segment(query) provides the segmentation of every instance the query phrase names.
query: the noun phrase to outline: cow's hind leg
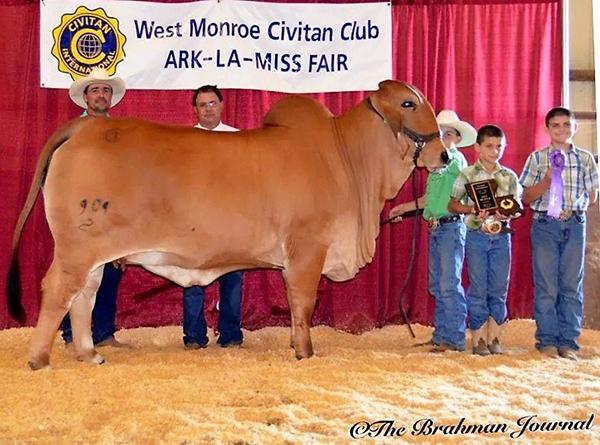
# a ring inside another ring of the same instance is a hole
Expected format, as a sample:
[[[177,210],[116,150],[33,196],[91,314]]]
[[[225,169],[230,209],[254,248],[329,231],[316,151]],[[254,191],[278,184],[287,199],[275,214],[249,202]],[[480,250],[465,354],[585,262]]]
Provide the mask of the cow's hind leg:
[[[32,370],[37,370],[48,366],[54,337],[73,297],[83,288],[87,279],[88,272],[75,268],[69,268],[57,261],[56,256],[42,282],[42,300],[37,324],[34,331],[30,348],[29,365]]]
[[[70,315],[73,333],[73,341],[77,360],[91,363],[100,364],[104,363],[104,359],[94,348],[91,326],[91,316],[95,301],[97,291],[101,283],[104,266],[101,266],[89,273],[85,286],[74,298],[70,310]]]
[[[313,349],[310,334],[311,321],[316,301],[316,293],[326,253],[326,248],[309,240],[301,242],[297,241],[289,247],[287,260],[284,271],[284,277],[286,284],[288,301],[291,312],[291,342],[298,359],[307,358],[313,356]]]

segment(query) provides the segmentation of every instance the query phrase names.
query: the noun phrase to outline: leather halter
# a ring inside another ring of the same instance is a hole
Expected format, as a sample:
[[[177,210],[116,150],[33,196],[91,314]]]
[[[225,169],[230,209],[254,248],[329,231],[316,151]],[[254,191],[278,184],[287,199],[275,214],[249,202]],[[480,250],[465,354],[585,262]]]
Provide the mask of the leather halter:
[[[413,163],[417,166],[417,161],[422,151],[426,145],[428,143],[435,139],[440,137],[439,132],[435,132],[427,134],[423,134],[416,131],[408,127],[403,125],[402,131],[408,138],[414,142],[415,146],[415,152],[413,156]],[[370,97],[367,97],[366,101],[369,107],[391,128],[391,126],[384,117],[373,105]]]

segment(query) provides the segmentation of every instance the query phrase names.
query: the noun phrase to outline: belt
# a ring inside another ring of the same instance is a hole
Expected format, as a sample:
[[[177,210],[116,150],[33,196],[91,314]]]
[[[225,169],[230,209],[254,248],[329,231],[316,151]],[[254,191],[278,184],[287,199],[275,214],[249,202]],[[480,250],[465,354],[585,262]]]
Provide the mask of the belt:
[[[567,211],[562,211],[558,217],[555,217],[549,216],[550,218],[557,219],[564,221],[566,221],[575,216],[581,216],[585,214],[585,211],[577,210],[570,211],[566,210]],[[534,219],[539,219],[540,217],[547,216],[548,211],[540,211],[534,210]]]
[[[435,230],[441,226],[442,225],[454,222],[461,220],[461,216],[457,214],[454,214],[450,215],[446,215],[436,219],[437,218],[430,218],[427,222],[431,230]]]
[[[510,228],[508,221],[501,221],[493,219],[490,219],[479,223],[479,225],[471,226],[467,225],[469,229],[469,232],[477,232],[479,231],[487,235],[496,235],[502,233],[514,233],[514,229]]]
[[[489,235],[492,235],[500,233],[514,233],[513,229],[509,227],[508,222],[509,221],[496,221],[496,223],[499,223],[499,226],[494,227],[494,231],[490,232],[486,231],[485,228],[485,224],[483,225],[482,226],[481,230],[485,233]]]

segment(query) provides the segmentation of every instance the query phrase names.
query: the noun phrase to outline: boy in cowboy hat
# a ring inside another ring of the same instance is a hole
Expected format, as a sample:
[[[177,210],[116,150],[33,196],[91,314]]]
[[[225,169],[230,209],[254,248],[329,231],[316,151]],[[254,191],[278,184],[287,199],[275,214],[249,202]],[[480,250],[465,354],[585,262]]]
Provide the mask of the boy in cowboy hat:
[[[99,68],[93,68],[88,76],[74,81],[70,87],[69,94],[72,100],[85,110],[80,116],[109,117],[108,112],[110,108],[120,102],[125,93],[125,83],[121,78],[108,76],[106,70]],[[121,269],[110,263],[104,265],[102,281],[97,292],[95,305],[92,314],[92,338],[96,346],[106,346],[123,347],[128,346],[115,339],[114,334],[116,330],[115,324],[117,291],[122,275]],[[68,313],[62,322],[62,337],[67,345],[72,343],[72,329]]]
[[[469,123],[460,120],[456,113],[450,110],[442,110],[436,118],[441,129],[443,143],[448,149],[450,160],[447,166],[440,170],[430,171],[427,182],[425,195],[417,199],[419,208],[424,208],[423,216],[429,225],[429,273],[428,280],[430,293],[435,297],[435,306],[433,342],[433,352],[456,351],[463,351],[465,346],[465,333],[466,303],[465,296],[461,281],[462,266],[464,257],[465,227],[460,216],[452,214],[447,210],[453,183],[460,172],[467,164],[465,157],[456,149],[470,146],[475,142],[476,131]],[[401,204],[391,209],[390,216],[400,220],[403,214],[416,209],[414,200]]]

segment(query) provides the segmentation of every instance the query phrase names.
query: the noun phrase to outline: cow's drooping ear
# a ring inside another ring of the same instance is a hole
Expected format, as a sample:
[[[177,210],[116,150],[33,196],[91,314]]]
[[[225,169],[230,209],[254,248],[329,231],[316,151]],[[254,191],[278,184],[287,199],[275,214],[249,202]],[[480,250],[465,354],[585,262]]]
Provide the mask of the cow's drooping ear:
[[[397,137],[398,133],[402,130],[402,122],[401,111],[398,104],[394,104],[393,99],[393,88],[398,86],[390,81],[384,81],[379,84],[379,89],[371,94],[370,97],[371,102],[376,111],[381,115]]]

